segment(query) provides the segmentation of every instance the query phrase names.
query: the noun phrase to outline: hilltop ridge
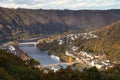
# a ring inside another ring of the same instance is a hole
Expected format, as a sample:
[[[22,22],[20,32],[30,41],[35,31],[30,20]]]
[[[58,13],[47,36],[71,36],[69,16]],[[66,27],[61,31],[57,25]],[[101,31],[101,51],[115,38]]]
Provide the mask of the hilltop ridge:
[[[115,10],[76,10],[78,11],[70,10],[44,10],[40,9],[36,10],[28,9],[14,9],[4,8],[0,7],[0,39],[3,41],[7,40],[22,39],[27,39],[29,38],[37,35],[38,36],[43,34],[44,35],[59,33],[67,32],[68,31],[72,30],[76,30],[80,32],[84,32],[92,30],[95,30],[102,27],[103,26],[110,24],[119,20],[120,20],[120,11],[119,9]]]

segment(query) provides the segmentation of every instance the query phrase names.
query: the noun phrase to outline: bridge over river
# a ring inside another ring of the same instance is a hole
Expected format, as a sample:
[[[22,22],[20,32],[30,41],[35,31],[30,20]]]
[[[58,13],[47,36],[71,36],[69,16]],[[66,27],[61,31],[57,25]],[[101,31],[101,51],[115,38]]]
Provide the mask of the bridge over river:
[[[18,44],[20,45],[32,45],[36,46],[39,42],[39,41],[35,42],[24,42]]]
[[[21,45],[30,45],[28,44],[33,45],[35,46],[39,43],[40,39],[46,38],[47,36],[43,37],[39,37],[33,38],[26,40],[18,40],[20,46]]]
[[[75,62],[64,62],[52,64],[40,65],[35,66],[35,67],[41,69],[39,68],[51,67],[61,66],[65,64],[66,65],[70,66],[81,63],[81,61],[77,61]]]

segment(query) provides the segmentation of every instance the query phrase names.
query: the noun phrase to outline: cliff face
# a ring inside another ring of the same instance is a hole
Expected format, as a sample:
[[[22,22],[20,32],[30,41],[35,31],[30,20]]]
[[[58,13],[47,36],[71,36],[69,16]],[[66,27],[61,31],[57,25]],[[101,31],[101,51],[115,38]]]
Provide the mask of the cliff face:
[[[14,9],[0,8],[0,40],[7,40],[16,38],[20,39],[21,38],[26,38],[30,36],[28,35],[35,36],[33,35],[38,35],[42,33],[43,34],[50,34],[60,32],[65,32],[71,29],[78,30],[79,30],[82,32],[86,31],[101,28],[99,27],[104,26],[112,23],[118,20],[120,20],[120,10],[85,10],[74,11],[70,10],[38,10],[20,9]]]

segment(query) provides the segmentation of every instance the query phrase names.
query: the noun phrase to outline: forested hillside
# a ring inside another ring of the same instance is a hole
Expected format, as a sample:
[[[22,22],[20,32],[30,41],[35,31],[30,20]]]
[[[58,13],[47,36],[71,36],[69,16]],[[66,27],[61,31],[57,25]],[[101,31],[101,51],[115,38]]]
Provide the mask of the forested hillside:
[[[87,39],[89,40],[83,39],[81,41],[81,38],[77,39],[74,43],[76,45],[78,45],[80,50],[83,50],[96,53],[98,54],[101,53],[106,53],[108,55],[110,59],[119,60],[120,60],[120,34],[119,36],[120,32],[120,21],[117,22],[112,24],[104,27],[100,29],[93,33],[99,36],[98,37],[97,39]]]
[[[106,25],[110,24],[118,20],[120,20],[120,12],[119,8],[118,10],[80,10],[76,11],[72,10],[45,10],[39,9],[35,10],[29,9],[12,9],[4,8],[0,7],[0,40],[3,41],[7,40],[22,39],[26,39],[30,37],[44,35],[59,33],[61,33],[73,30],[78,30],[79,32],[83,32],[91,30],[94,30]]]
[[[83,69],[83,72],[81,72],[78,70],[73,70],[69,67],[66,69],[61,69],[56,72],[51,71],[51,70],[47,73],[43,73],[43,72],[37,69],[35,69],[29,65],[26,65],[26,62],[21,60],[21,59],[11,53],[9,53],[4,50],[0,50],[0,80],[72,80],[70,79],[75,80],[120,80],[120,65],[117,65],[113,68],[111,68],[105,71],[98,71],[95,67],[88,69]]]

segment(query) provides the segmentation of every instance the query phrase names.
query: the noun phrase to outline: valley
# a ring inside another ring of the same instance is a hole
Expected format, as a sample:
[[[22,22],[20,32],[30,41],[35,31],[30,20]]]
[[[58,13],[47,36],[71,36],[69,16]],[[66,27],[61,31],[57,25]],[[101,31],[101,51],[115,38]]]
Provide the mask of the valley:
[[[120,9],[100,10],[54,10],[50,9],[50,10],[39,9],[7,8],[0,7],[0,80],[62,80],[100,80],[120,80],[120,34]]]

